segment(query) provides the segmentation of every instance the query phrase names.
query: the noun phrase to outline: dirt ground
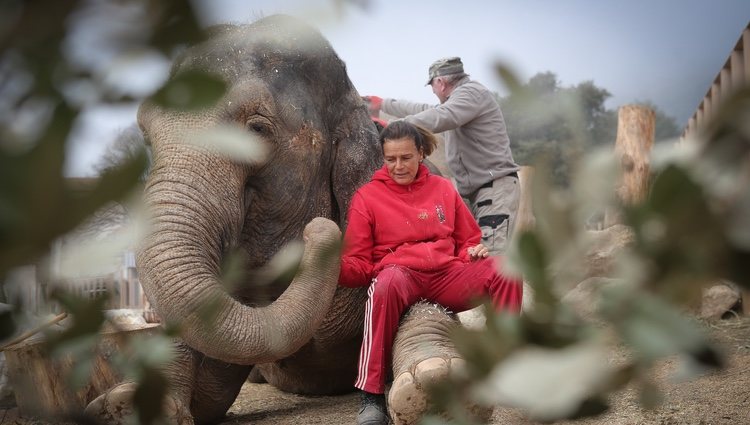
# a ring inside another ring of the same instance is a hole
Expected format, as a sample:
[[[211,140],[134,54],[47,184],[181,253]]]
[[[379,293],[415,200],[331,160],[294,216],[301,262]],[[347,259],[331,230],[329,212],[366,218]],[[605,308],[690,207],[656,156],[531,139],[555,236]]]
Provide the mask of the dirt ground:
[[[682,383],[671,382],[670,377],[676,365],[675,359],[664,361],[656,370],[655,380],[660,383],[664,398],[663,404],[657,409],[650,411],[642,409],[638,402],[638,393],[635,388],[627,388],[611,397],[612,409],[602,416],[576,421],[562,421],[557,423],[566,425],[579,424],[586,425],[601,424],[616,425],[647,424],[670,425],[716,425],[721,424],[750,425],[750,318],[741,318],[706,324],[708,330],[727,354],[728,366],[725,370]],[[223,424],[247,425],[318,424],[336,425],[355,424],[359,398],[354,394],[332,397],[304,397],[281,392],[266,384],[249,384],[245,385]],[[522,412],[511,409],[496,408],[490,424],[504,424],[525,425],[538,424],[525,418]],[[614,352],[613,357],[624,356],[624,352]]]
[[[668,360],[659,365],[655,373],[664,395],[664,402],[659,408],[649,411],[643,409],[638,405],[637,392],[634,388],[628,388],[611,397],[612,409],[604,415],[586,420],[556,422],[562,425],[581,424],[585,425],[600,424],[626,425],[640,424],[677,425],[750,424],[750,317],[705,324],[710,333],[725,351],[728,359],[728,368],[718,373],[710,374],[688,382],[678,383],[671,382],[669,378],[676,365],[676,361]],[[355,423],[358,406],[358,397],[355,393],[339,396],[308,397],[281,392],[269,385],[246,383],[223,424],[248,425],[279,425],[296,424],[347,425]],[[538,424],[525,418],[522,412],[512,409],[496,408],[490,423],[527,425]],[[16,410],[11,403],[0,407],[0,425],[46,425],[50,423],[18,417]],[[615,352],[613,360],[625,355],[623,352]]]

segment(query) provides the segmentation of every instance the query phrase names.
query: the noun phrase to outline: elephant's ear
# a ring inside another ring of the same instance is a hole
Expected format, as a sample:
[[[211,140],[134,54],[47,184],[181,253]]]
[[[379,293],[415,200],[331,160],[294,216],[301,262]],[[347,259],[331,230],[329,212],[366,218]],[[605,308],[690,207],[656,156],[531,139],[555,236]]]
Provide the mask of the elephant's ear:
[[[352,196],[358,188],[369,181],[376,170],[383,165],[382,150],[378,141],[378,136],[375,125],[367,114],[365,107],[357,94],[356,99],[360,104],[350,108],[348,113],[343,116],[334,136],[335,145],[332,172],[332,180],[333,195],[338,206],[338,216],[337,221],[343,230],[345,226],[346,217]]]

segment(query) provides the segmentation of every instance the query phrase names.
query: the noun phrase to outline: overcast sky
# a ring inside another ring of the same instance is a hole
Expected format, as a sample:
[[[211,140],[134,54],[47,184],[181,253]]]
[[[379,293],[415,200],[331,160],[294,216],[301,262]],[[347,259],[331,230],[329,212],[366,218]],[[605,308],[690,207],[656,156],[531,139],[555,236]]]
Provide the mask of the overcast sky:
[[[219,22],[242,23],[275,13],[287,13],[306,20],[320,29],[346,64],[351,79],[360,93],[430,102],[438,101],[425,84],[429,64],[437,58],[460,55],[470,76],[502,95],[508,92],[493,70],[493,65],[499,61],[513,69],[522,80],[544,71],[554,72],[564,87],[590,80],[613,95],[605,105],[611,109],[636,101],[651,101],[683,127],[696,108],[750,20],[750,0],[499,0],[477,1],[403,0],[359,0],[366,8],[347,5],[337,9],[337,0],[204,0],[198,5],[206,25]],[[134,121],[134,109],[89,113],[73,149],[68,168],[71,175],[91,174],[90,166],[102,152],[113,131]]]

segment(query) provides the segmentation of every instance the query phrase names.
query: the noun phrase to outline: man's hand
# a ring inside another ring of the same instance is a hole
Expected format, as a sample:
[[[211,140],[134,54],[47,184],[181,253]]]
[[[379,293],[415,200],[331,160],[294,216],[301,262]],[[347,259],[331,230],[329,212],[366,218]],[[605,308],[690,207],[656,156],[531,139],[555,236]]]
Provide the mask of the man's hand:
[[[378,117],[382,104],[383,98],[376,96],[363,96],[362,98],[368,106],[369,114],[374,117]]]
[[[484,245],[480,243],[473,247],[468,248],[467,251],[469,255],[471,261],[473,261],[481,258],[485,258],[489,256],[489,250]]]

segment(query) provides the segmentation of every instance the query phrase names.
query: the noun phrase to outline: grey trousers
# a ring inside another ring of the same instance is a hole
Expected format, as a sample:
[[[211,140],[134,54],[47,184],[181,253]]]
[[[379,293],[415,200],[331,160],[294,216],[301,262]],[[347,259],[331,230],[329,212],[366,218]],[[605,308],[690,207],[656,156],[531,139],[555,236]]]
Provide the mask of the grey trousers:
[[[499,178],[484,186],[465,198],[466,203],[479,224],[482,234],[482,244],[488,248],[491,256],[496,256],[504,254],[516,223],[518,209],[520,201],[520,186],[518,177],[514,175]]]

